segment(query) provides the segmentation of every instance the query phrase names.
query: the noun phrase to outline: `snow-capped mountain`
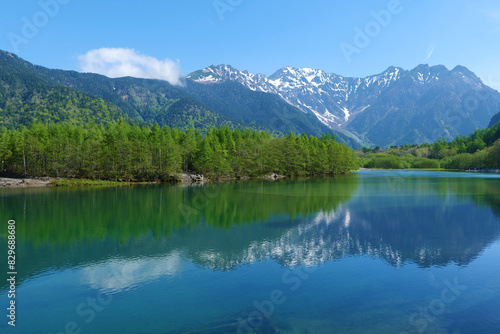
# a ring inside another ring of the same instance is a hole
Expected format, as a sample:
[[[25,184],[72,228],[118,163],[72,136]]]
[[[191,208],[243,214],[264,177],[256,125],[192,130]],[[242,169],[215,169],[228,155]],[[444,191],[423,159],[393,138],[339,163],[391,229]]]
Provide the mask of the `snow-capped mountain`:
[[[486,127],[492,115],[500,111],[500,93],[484,85],[479,78],[465,67],[459,66],[450,71],[444,66],[436,66],[420,65],[410,71],[397,67],[390,67],[382,73],[362,78],[350,78],[316,69],[284,67],[268,77],[262,74],[254,74],[247,71],[241,71],[227,65],[219,65],[206,68],[188,75],[188,79],[205,84],[214,84],[230,81],[238,82],[251,90],[275,94],[307,113],[312,113],[323,123],[333,129],[341,130],[366,142],[381,145],[430,142],[442,136],[451,139],[459,134],[467,134],[478,128]]]

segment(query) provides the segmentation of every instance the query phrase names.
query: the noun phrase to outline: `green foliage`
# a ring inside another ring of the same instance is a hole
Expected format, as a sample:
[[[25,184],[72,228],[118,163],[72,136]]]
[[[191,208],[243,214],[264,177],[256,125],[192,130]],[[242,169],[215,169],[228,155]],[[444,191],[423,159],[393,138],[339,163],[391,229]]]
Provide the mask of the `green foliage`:
[[[443,137],[441,138],[440,138],[432,145],[431,150],[431,158],[439,159],[443,157],[444,153],[443,151],[447,146],[448,143],[446,141],[444,137]]]
[[[439,160],[422,158],[414,158],[412,161],[411,167],[413,168],[422,169],[438,169],[442,166],[439,165],[441,165]]]
[[[473,154],[468,153],[464,153],[456,155],[450,158],[443,161],[444,167],[448,169],[462,169],[460,170],[469,169],[482,169],[496,167],[498,166],[498,160],[494,161],[491,156],[489,150],[481,150],[483,151],[478,151]]]
[[[489,153],[489,160],[491,163],[491,167],[498,168],[496,167],[500,167],[500,139],[496,141],[489,150],[488,155]]]
[[[448,147],[458,149],[458,153],[473,153],[486,147],[490,147],[496,140],[500,138],[500,123],[498,123],[490,128],[482,129],[475,130],[472,134],[467,137],[463,136],[459,136],[454,140],[452,142],[448,143]]]
[[[242,129],[232,129],[228,126],[209,129],[204,137],[192,128],[185,132],[156,124],[141,127],[120,120],[106,125],[91,123],[84,125],[75,125],[67,122],[46,124],[39,122],[14,130],[0,129],[0,152],[1,172],[19,175],[82,178],[95,180],[134,181],[172,181],[176,179],[176,173],[189,170],[200,172],[211,178],[230,178],[246,176],[260,176],[271,172],[294,176],[326,174],[340,174],[348,172],[355,167],[355,158],[352,151],[346,146],[336,142],[332,136],[324,135],[321,139],[307,135],[296,136],[292,133],[285,138],[276,138],[265,132]]]
[[[100,180],[80,179],[57,179],[59,180],[54,180],[50,183],[55,186],[112,186],[125,185],[127,184],[123,182],[111,181]]]
[[[412,167],[405,160],[393,155],[380,154],[372,158],[364,167],[370,168],[393,169],[406,169]]]
[[[388,149],[382,149],[378,154],[376,149],[364,148],[356,154],[361,161],[360,165],[369,168],[398,169],[406,168],[429,169],[437,169],[441,168],[462,170],[471,169],[481,169],[496,168],[500,167],[500,122],[490,128],[475,131],[467,137],[463,136],[458,136],[451,142],[446,142],[444,138],[441,138],[432,144],[392,146]]]

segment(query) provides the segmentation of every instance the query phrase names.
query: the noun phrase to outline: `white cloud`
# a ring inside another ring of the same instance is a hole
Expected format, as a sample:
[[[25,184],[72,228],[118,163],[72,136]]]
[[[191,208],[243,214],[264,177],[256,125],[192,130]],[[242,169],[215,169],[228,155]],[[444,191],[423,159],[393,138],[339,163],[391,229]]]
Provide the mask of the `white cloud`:
[[[129,76],[139,78],[164,80],[174,85],[183,85],[183,76],[179,61],[175,61],[168,59],[162,60],[149,56],[141,54],[134,49],[122,48],[101,48],[92,50],[83,55],[79,56],[80,67],[83,72],[88,72],[100,74],[113,78]]]

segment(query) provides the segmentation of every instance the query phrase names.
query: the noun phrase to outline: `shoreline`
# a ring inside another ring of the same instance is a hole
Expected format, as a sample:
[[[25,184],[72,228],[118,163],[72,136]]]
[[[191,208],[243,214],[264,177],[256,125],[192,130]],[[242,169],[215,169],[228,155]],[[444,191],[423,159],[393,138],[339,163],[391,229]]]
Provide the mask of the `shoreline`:
[[[84,186],[88,187],[93,186],[117,186],[134,185],[157,184],[182,184],[186,185],[195,184],[203,184],[207,182],[217,182],[234,181],[256,179],[263,179],[272,181],[295,176],[289,176],[279,175],[274,173],[262,176],[254,177],[229,177],[210,179],[206,178],[202,175],[197,173],[182,173],[177,175],[177,179],[173,179],[171,182],[117,181],[81,179],[78,178],[72,179],[49,177],[23,178],[0,177],[0,188],[24,188],[47,187],[61,187]],[[442,171],[487,173],[489,172],[474,170],[470,171],[466,170],[434,169],[387,169],[365,168],[361,168],[350,172],[381,171]],[[333,175],[312,175],[306,177],[335,176]]]
[[[173,184],[186,185],[203,184],[209,182],[221,182],[257,179],[262,179],[272,181],[291,177],[273,173],[256,177],[226,177],[210,179],[205,177],[201,174],[197,173],[180,173],[169,182],[149,181],[151,182],[139,181],[120,181],[96,180],[73,178],[75,179],[48,177],[24,178],[0,177],[0,189],[28,188],[43,187],[65,187],[82,186],[86,187],[105,186],[126,186],[135,185],[158,184]]]

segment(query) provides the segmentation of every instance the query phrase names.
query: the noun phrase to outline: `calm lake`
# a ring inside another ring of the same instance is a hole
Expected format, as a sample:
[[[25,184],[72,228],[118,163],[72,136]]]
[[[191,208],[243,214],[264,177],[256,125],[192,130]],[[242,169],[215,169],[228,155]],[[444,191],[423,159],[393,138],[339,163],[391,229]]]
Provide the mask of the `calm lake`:
[[[365,171],[334,178],[231,182],[198,186],[158,185],[103,188],[0,189],[0,240],[2,277],[7,277],[7,221],[16,220],[16,256],[17,276],[15,329],[7,324],[8,282],[3,278],[0,287],[0,333],[204,333],[470,333],[500,333],[500,175],[418,171]]]

